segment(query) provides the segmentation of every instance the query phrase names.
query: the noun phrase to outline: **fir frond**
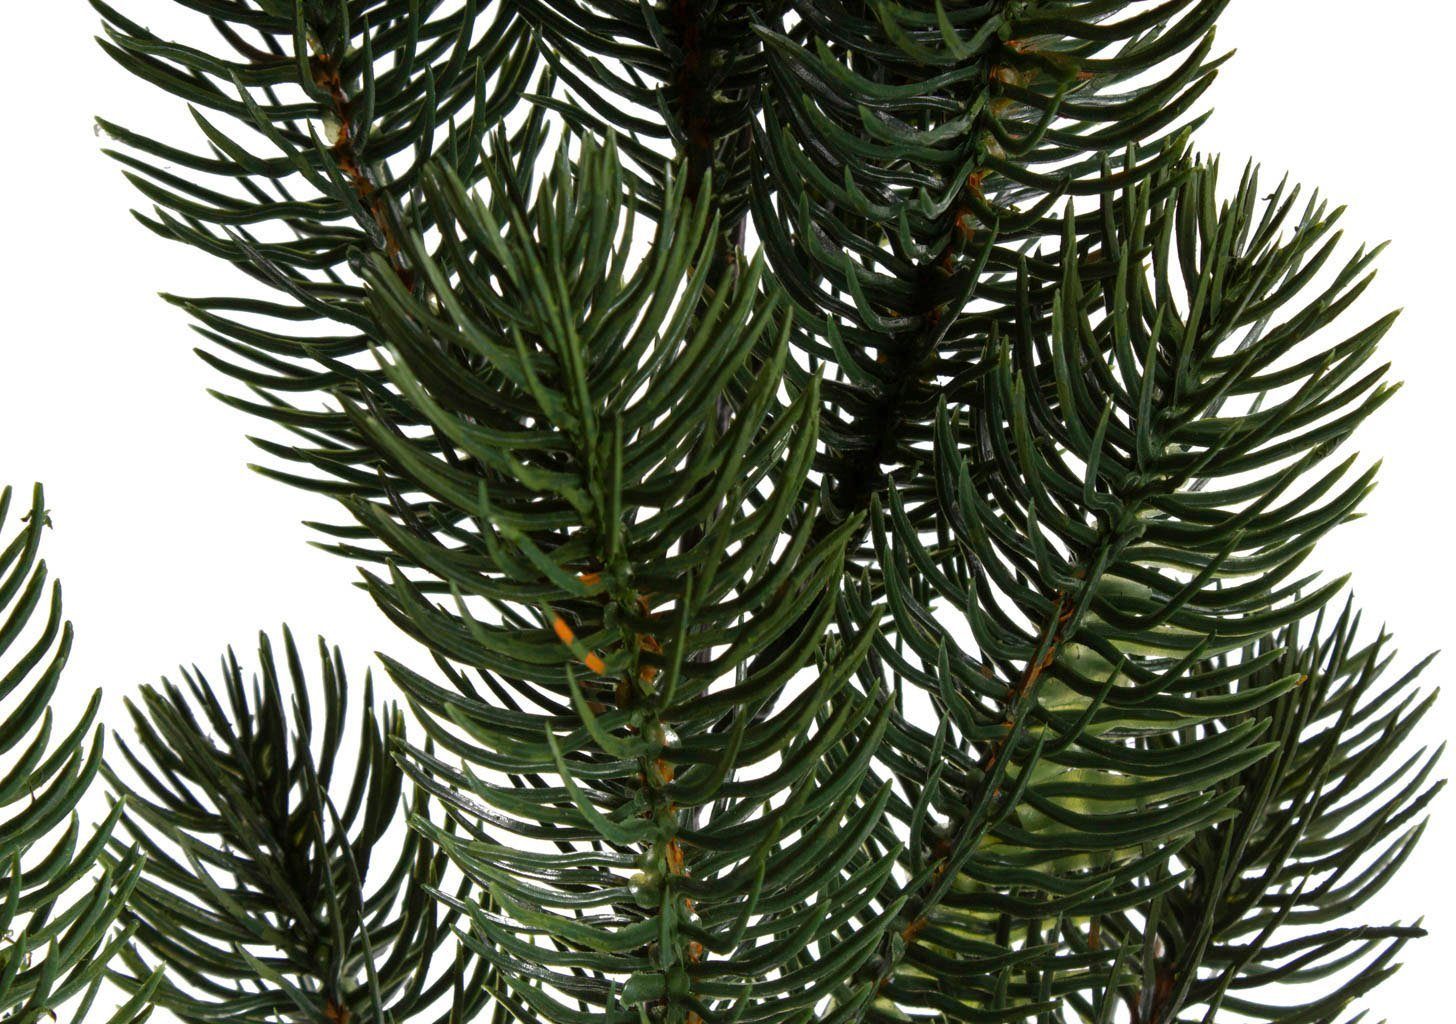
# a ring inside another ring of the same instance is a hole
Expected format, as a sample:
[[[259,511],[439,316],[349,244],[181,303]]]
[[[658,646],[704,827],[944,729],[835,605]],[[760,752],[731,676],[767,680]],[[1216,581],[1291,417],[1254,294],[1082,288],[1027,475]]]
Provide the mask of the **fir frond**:
[[[971,1019],[987,1013],[1015,1020],[1069,1001],[1082,1020],[1102,1020],[1134,971],[1138,1022],[1166,1024],[1194,1000],[1211,998],[1197,973],[1216,921],[1228,937],[1246,937],[1224,900],[1285,901],[1298,921],[1298,879],[1343,869],[1372,849],[1373,834],[1357,827],[1344,849],[1254,886],[1220,842],[1287,806],[1259,789],[1276,778],[1292,787],[1290,801],[1314,800],[1324,782],[1286,764],[1302,748],[1286,728],[1310,672],[1300,670],[1302,625],[1332,602],[1344,584],[1299,573],[1317,539],[1353,516],[1373,477],[1334,453],[1393,390],[1370,360],[1392,317],[1343,335],[1334,324],[1368,284],[1369,251],[1335,264],[1337,213],[1281,187],[1263,202],[1251,171],[1230,200],[1219,202],[1215,167],[1193,166],[1140,183],[1097,239],[1116,272],[1093,286],[1076,270],[1077,231],[1067,226],[1065,277],[1047,317],[1022,317],[1018,336],[998,340],[996,366],[976,407],[939,414],[935,472],[938,535],[926,536],[894,493],[874,532],[891,623],[875,659],[928,696],[942,719],[935,734],[907,717],[891,726],[881,756],[911,798],[891,808],[911,831],[907,941],[887,951],[886,1000]],[[1332,920],[1357,906],[1379,869],[1367,868],[1346,888],[1323,882],[1318,901]],[[1400,776],[1397,717],[1361,769]],[[1272,979],[1252,950],[1228,985]],[[1027,383],[1041,363],[1050,367],[1056,403]],[[1417,812],[1430,793],[1403,790],[1393,815]],[[942,608],[960,609],[971,644],[955,633]],[[1384,848],[1381,861],[1397,859],[1417,830]],[[1280,915],[1251,913],[1254,930]]]
[[[1432,793],[1433,756],[1402,751],[1428,703],[1337,603],[1343,585],[1306,570],[1315,543],[1355,514],[1375,475],[1338,451],[1393,392],[1375,352],[1393,317],[1351,331],[1339,323],[1367,286],[1375,252],[1341,255],[1336,212],[1282,184],[1264,199],[1252,169],[1226,198],[1214,167],[1188,157],[1199,105],[1219,66],[1211,30],[1226,0],[759,2],[177,0],[211,19],[229,54],[162,39],[97,0],[119,63],[195,106],[208,151],[197,154],[106,123],[160,233],[235,263],[274,295],[183,301],[210,345],[204,357],[252,393],[226,400],[289,433],[260,441],[274,477],[340,498],[351,522],[321,527],[390,620],[427,650],[431,669],[386,662],[426,729],[423,745],[369,716],[352,803],[365,839],[347,839],[314,766],[305,698],[291,721],[270,658],[251,708],[235,661],[226,668],[229,710],[197,678],[190,696],[231,745],[238,775],[212,769],[213,746],[177,688],[149,691],[136,715],[153,792],[125,819],[140,840],[176,844],[136,890],[132,986],[160,959],[173,970],[158,999],[197,1019],[405,1017],[451,987],[431,966],[434,938],[453,926],[473,964],[452,974],[456,1017],[493,999],[497,1021],[608,1022],[1211,1022],[1223,1014],[1325,1024],[1386,975],[1414,927],[1349,921],[1409,853]],[[411,908],[374,926],[358,853],[401,804],[405,776],[415,785],[414,835],[377,899]],[[343,679],[326,656],[329,751],[340,744]],[[322,966],[301,933],[341,930]],[[268,843],[296,853],[303,875],[270,858]],[[567,142],[546,162],[545,138],[564,125]],[[1311,1001],[1279,984],[1324,981]],[[469,881],[441,891],[447,860]]]
[[[146,867],[125,911],[137,938],[114,977],[132,992],[161,965],[165,976],[150,1001],[187,1022],[452,1021],[467,1019],[488,998],[487,969],[452,939],[460,915],[439,902],[438,891],[457,901],[470,890],[467,882],[450,883],[444,853],[405,823],[408,816],[428,820],[430,799],[416,786],[412,792],[390,752],[405,736],[402,714],[392,705],[376,709],[367,676],[357,723],[348,716],[349,683],[340,653],[320,640],[318,681],[311,683],[291,634],[285,629],[280,659],[266,635],[260,637],[256,675],[251,680],[231,650],[223,659],[217,685],[195,669],[182,672],[182,682],[144,687],[137,702],[129,701],[132,737],[118,741],[126,767],[107,765],[107,779],[125,804],[121,830],[147,852]]]
[[[929,446],[936,402],[968,402],[995,356],[986,339],[1017,316],[1023,291],[1044,303],[1063,275],[1057,256],[1038,253],[1040,240],[1058,240],[1068,225],[1059,212],[1065,198],[1106,199],[1174,162],[1220,61],[1212,56],[1212,25],[1227,0],[949,4],[903,0],[865,5],[813,0],[790,5],[800,21],[794,28],[758,27],[768,47],[762,124],[755,127],[753,221],[775,274],[806,315],[798,341],[808,355],[833,369],[825,387],[825,506],[838,515],[854,514],[893,485],[913,516],[928,493],[915,468]],[[1088,239],[1081,247],[1083,273],[1096,279],[1104,270],[1085,258],[1094,252]],[[1080,221],[1084,237],[1097,218]]]
[[[1235,817],[1199,836],[1182,854],[1191,871],[1181,886],[1169,893],[1154,920],[1104,920],[1103,934],[1145,951],[1139,967],[1145,982],[1122,993],[1136,1021],[1161,1019],[1168,1004],[1193,1008],[1191,1016],[1211,1021],[1228,1012],[1255,1020],[1315,1022],[1334,1018],[1397,970],[1395,958],[1408,940],[1426,934],[1417,924],[1352,922],[1351,917],[1394,876],[1424,831],[1424,813],[1444,783],[1431,777],[1441,750],[1409,749],[1409,737],[1433,704],[1436,694],[1420,694],[1416,682],[1430,658],[1395,676],[1386,633],[1367,643],[1361,637],[1360,618],[1348,604],[1327,631],[1319,617],[1206,667],[1211,674],[1230,661],[1265,662],[1264,677],[1297,677],[1300,683],[1274,703],[1224,721],[1230,728],[1249,721],[1264,723],[1277,751],[1221,786],[1238,794]]]
[[[101,693],[92,693],[76,723],[57,724],[52,708],[72,646],[72,626],[62,618],[60,584],[52,581],[39,555],[43,531],[51,525],[42,487],[35,486],[29,511],[19,517],[19,529],[11,535],[12,489],[0,490],[0,727],[0,752],[6,765],[0,776],[0,864],[3,892],[0,896],[0,1019],[10,1024],[35,1024],[56,1019],[61,1006],[79,994],[81,1004],[67,1008],[71,1020],[82,1020],[96,997],[106,966],[126,937],[113,927],[135,884],[142,864],[135,850],[118,847],[116,860],[102,867],[102,852],[118,819],[115,811],[89,833],[81,824],[76,810],[101,765],[103,737],[96,724]],[[148,1015],[147,997],[157,979],[139,977],[137,997],[115,1010],[109,1024],[136,1024]]]
[[[447,511],[423,520],[403,505],[356,504],[356,513],[399,560],[392,574],[367,583],[388,616],[431,649],[453,689],[391,664],[396,680],[429,717],[437,746],[464,758],[466,768],[414,752],[414,771],[446,801],[468,839],[440,841],[491,893],[474,911],[473,942],[501,971],[503,1000],[528,1019],[637,1021],[644,1011],[667,1020],[784,1020],[835,996],[874,949],[888,914],[844,937],[835,933],[877,896],[895,861],[855,862],[889,792],[861,796],[861,783],[890,711],[884,696],[849,685],[874,632],[850,631],[821,653],[816,642],[835,615],[846,530],[814,541],[816,510],[802,498],[816,439],[816,387],[784,404],[779,387],[789,325],[756,265],[710,279],[715,228],[708,202],[686,203],[681,180],[667,191],[668,209],[635,272],[620,269],[633,245],[623,177],[613,149],[586,142],[522,206],[499,175],[488,198],[471,196],[447,174],[429,186],[446,231],[434,254],[416,256],[442,298],[439,310],[407,293],[376,263],[377,314],[391,341],[389,375],[458,451],[452,462],[432,456],[378,410],[355,410],[380,455]],[[779,657],[754,661],[799,622],[809,623]],[[734,393],[732,419],[720,420],[720,395]]]
[[[191,147],[107,120],[99,120],[112,156],[152,208],[136,215],[151,231],[231,263],[249,276],[251,287],[233,295],[167,298],[188,312],[205,343],[198,354],[244,391],[218,397],[286,427],[356,445],[348,421],[317,401],[334,387],[355,387],[383,404],[396,399],[367,354],[374,340],[358,269],[371,253],[381,254],[404,283],[415,281],[400,241],[405,229],[427,230],[429,211],[417,203],[425,164],[440,161],[468,182],[482,174],[483,142],[537,77],[537,58],[527,25],[497,4],[432,0],[253,2],[246,0],[178,0],[164,6],[178,38],[156,34],[103,0],[92,0],[104,20],[103,48],[122,68],[187,104],[198,129]],[[515,143],[525,152],[541,144],[539,118],[520,127]]]

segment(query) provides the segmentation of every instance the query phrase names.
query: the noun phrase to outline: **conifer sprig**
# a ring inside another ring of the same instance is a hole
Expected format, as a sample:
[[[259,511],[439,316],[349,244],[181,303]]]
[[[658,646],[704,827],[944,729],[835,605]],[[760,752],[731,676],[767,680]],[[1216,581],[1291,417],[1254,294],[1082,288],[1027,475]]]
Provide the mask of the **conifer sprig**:
[[[451,463],[431,456],[378,415],[356,408],[361,430],[396,471],[451,512],[426,525],[381,502],[355,509],[392,553],[393,573],[367,582],[389,617],[435,652],[455,693],[396,663],[394,677],[436,724],[436,745],[464,757],[464,768],[413,752],[412,768],[451,808],[469,839],[436,838],[490,891],[489,903],[474,905],[477,950],[500,968],[502,1000],[529,1020],[780,1020],[805,1014],[839,992],[844,977],[871,954],[890,914],[841,934],[879,894],[895,861],[868,862],[860,851],[888,793],[861,795],[861,783],[890,713],[884,696],[848,685],[874,631],[848,629],[822,650],[816,642],[834,619],[847,528],[816,540],[816,509],[802,497],[816,439],[817,387],[784,403],[779,386],[789,324],[757,265],[711,278],[717,221],[710,201],[687,202],[685,181],[668,178],[665,211],[635,272],[624,270],[633,245],[627,187],[613,148],[584,142],[573,160],[562,155],[532,197],[512,196],[508,170],[491,176],[489,198],[472,196],[447,174],[428,187],[445,234],[433,254],[411,254],[442,300],[439,311],[410,294],[375,261],[376,317],[391,345],[387,373],[460,453]],[[778,657],[755,660],[799,622],[811,624]],[[719,397],[733,395],[733,419],[720,422]],[[469,361],[469,375],[438,371]]]
[[[885,978],[893,1006],[955,1007],[956,1020],[999,1011],[1011,1020],[1076,994],[1085,1017],[1096,1020],[1129,986],[1124,970],[1154,979],[1134,986],[1139,1021],[1172,1021],[1207,983],[1199,973],[1213,920],[1233,929],[1219,893],[1248,880],[1205,848],[1211,837],[1252,822],[1246,780],[1291,751],[1276,714],[1309,673],[1273,669],[1320,656],[1299,651],[1304,635],[1344,586],[1299,572],[1316,540],[1353,515],[1374,474],[1334,455],[1353,430],[1392,394],[1371,356],[1391,317],[1344,335],[1335,322],[1366,286],[1373,253],[1359,251],[1315,283],[1337,249],[1336,214],[1281,187],[1262,200],[1252,172],[1222,201],[1214,167],[1189,166],[1135,185],[1095,239],[1117,273],[1089,287],[1071,252],[1042,337],[1027,319],[1018,338],[1003,338],[980,405],[939,415],[935,469],[942,536],[931,545],[894,494],[875,531],[890,619],[875,676],[891,673],[926,693],[941,715],[939,733],[907,716],[889,729],[882,754],[913,801],[891,806],[910,831],[911,919],[885,956],[904,964]],[[1375,870],[1362,864],[1374,838],[1361,826],[1315,870],[1362,879],[1341,890],[1338,915],[1359,909]],[[972,964],[998,948],[1024,954],[1008,978],[949,972],[946,957]],[[1044,360],[1057,389],[1055,406],[1027,384],[1028,368]],[[1410,768],[1397,757],[1371,771],[1374,784],[1395,785]],[[1425,805],[1429,792],[1402,792],[1392,811]],[[964,613],[965,644],[946,608]],[[1029,954],[1050,933],[1049,960]],[[1181,921],[1164,916],[1176,897]],[[1282,971],[1250,972],[1272,982]]]
[[[1341,321],[1365,289],[1376,251],[1343,255],[1333,210],[1283,185],[1263,197],[1253,170],[1230,188],[1190,142],[1218,67],[1212,32],[1225,0],[839,3],[365,0],[178,0],[211,20],[226,51],[161,39],[98,0],[118,62],[197,107],[205,154],[106,124],[161,233],[236,263],[273,295],[183,300],[209,344],[205,357],[250,393],[226,399],[289,433],[262,441],[272,476],[338,497],[350,521],[321,528],[386,614],[428,657],[386,661],[425,730],[423,745],[371,727],[364,776],[363,821],[394,820],[401,771],[444,815],[413,814],[416,875],[390,874],[412,910],[377,981],[359,982],[369,950],[288,974],[251,952],[254,979],[223,974],[208,929],[224,919],[242,947],[257,915],[216,909],[172,945],[168,884],[222,907],[217,837],[173,835],[196,859],[162,868],[139,887],[140,944],[181,972],[158,997],[187,1014],[409,1015],[433,974],[426,930],[454,924],[474,965],[456,1008],[493,1001],[495,1018],[558,1022],[898,1021],[1170,1024],[1227,1017],[1329,1023],[1383,977],[1417,926],[1352,919],[1410,851],[1433,793],[1433,756],[1404,749],[1429,700],[1338,603],[1343,584],[1306,570],[1315,543],[1355,514],[1375,475],[1340,449],[1393,393],[1375,351],[1392,317],[1352,330]],[[176,699],[150,694],[142,735],[193,735]],[[322,824],[297,862],[309,878],[336,879],[343,863]],[[270,766],[316,810],[329,804],[303,760]],[[212,716],[223,734],[250,735],[242,700]],[[279,737],[289,732],[281,698],[258,697]],[[448,860],[470,884],[442,891],[434,872]],[[169,816],[155,807],[130,818],[144,834]],[[310,918],[334,926],[348,908],[337,900]]]
[[[979,378],[995,361],[990,335],[1047,303],[1063,276],[1062,254],[1094,255],[1095,216],[1079,219],[1081,246],[1056,248],[1069,223],[1061,216],[1065,199],[1106,200],[1182,158],[1176,140],[1203,118],[1196,105],[1216,76],[1212,24],[1228,0],[1174,0],[1154,5],[1097,2],[948,4],[911,2],[858,5],[832,1],[791,5],[803,21],[794,28],[758,25],[769,52],[762,123],[755,123],[753,221],[776,276],[808,315],[799,339],[807,354],[837,370],[826,387],[824,482],[827,508],[837,515],[854,514],[893,487],[916,518],[928,482],[915,468],[929,447],[936,402],[976,402]],[[1083,259],[1080,272],[1095,281],[1109,264]],[[1055,396],[1049,378],[1027,381]]]
[[[40,551],[43,533],[51,525],[42,487],[36,485],[27,511],[17,516],[11,487],[0,488],[0,752],[5,766],[0,779],[0,1019],[10,1024],[36,1024],[57,1018],[63,1007],[71,1020],[82,1020],[96,999],[108,962],[127,938],[113,927],[137,881],[142,861],[135,850],[118,845],[115,858],[103,865],[103,851],[115,827],[119,808],[89,831],[81,823],[78,808],[101,763],[103,736],[96,724],[101,694],[91,694],[76,722],[58,721],[54,710],[73,639],[72,625],[63,619],[60,584],[51,580]],[[110,1024],[136,1024],[147,1017],[157,977],[139,977],[136,993],[109,1016]]]
[[[454,881],[441,850],[405,825],[407,819],[429,820],[431,803],[422,789],[409,787],[390,750],[405,738],[403,718],[396,706],[375,707],[370,680],[364,680],[357,724],[348,713],[350,684],[339,652],[320,641],[318,683],[311,682],[293,637],[285,630],[280,659],[266,635],[260,637],[256,675],[247,673],[231,650],[223,659],[217,685],[196,669],[183,673],[183,683],[146,686],[130,705],[132,737],[118,737],[123,762],[106,769],[112,791],[127,800],[121,830],[147,852],[146,868],[125,912],[136,938],[115,976],[129,992],[138,990],[160,964],[165,978],[150,1000],[185,1021],[448,1021],[467,1020],[488,998],[487,969],[452,939],[460,915],[435,898],[440,891],[459,901],[470,883]]]
[[[320,0],[184,0],[171,6],[195,15],[186,38],[165,39],[102,0],[93,0],[106,28],[100,45],[126,70],[186,103],[199,131],[190,149],[105,119],[98,121],[116,161],[153,208],[136,216],[152,231],[225,260],[249,275],[251,287],[235,295],[168,298],[189,313],[206,345],[198,353],[245,390],[222,398],[307,437],[325,452],[355,444],[348,421],[316,399],[335,388],[350,387],[387,406],[396,399],[367,356],[372,330],[357,269],[371,253],[382,253],[400,279],[414,284],[400,244],[405,230],[429,230],[428,211],[418,203],[425,164],[439,160],[468,182],[482,173],[483,141],[532,81],[538,66],[527,26],[503,7],[476,2]],[[538,144],[539,122],[522,129],[522,147]],[[355,476],[343,485],[352,494],[372,484]]]

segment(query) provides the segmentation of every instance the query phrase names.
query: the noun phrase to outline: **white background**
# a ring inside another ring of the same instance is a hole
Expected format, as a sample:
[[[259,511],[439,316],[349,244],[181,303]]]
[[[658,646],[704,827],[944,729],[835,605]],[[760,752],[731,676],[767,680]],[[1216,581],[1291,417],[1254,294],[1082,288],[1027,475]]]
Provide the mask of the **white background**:
[[[48,537],[47,560],[62,580],[78,639],[65,687],[78,708],[95,686],[105,686],[110,725],[126,692],[186,661],[211,665],[228,642],[248,651],[257,630],[288,621],[304,640],[323,632],[361,666],[377,648],[413,655],[351,582],[349,565],[311,547],[302,519],[330,515],[328,503],[259,477],[244,466],[257,455],[242,435],[255,425],[204,394],[220,380],[195,357],[185,319],[154,293],[226,293],[235,282],[231,269],[152,236],[126,214],[137,197],[100,150],[90,119],[97,113],[153,124],[177,102],[129,79],[90,42],[98,23],[85,3],[7,4],[6,58],[0,65],[5,160],[1,161],[0,483],[45,482],[56,528]],[[1361,433],[1361,450],[1385,458],[1380,487],[1364,507],[1369,516],[1325,541],[1317,562],[1335,572],[1352,570],[1361,605],[1396,632],[1409,659],[1446,644],[1455,607],[1450,439],[1456,359],[1451,315],[1456,217],[1451,191],[1450,39],[1456,38],[1456,12],[1431,0],[1234,2],[1220,28],[1219,46],[1239,50],[1210,95],[1217,112],[1198,138],[1201,150],[1221,153],[1231,174],[1257,156],[1270,184],[1284,171],[1348,207],[1347,238],[1394,242],[1362,310],[1368,320],[1397,305],[1407,310],[1384,348],[1405,388]],[[1456,908],[1449,903],[1456,809],[1445,800],[1415,857],[1365,916],[1374,921],[1425,915],[1433,936],[1409,948],[1402,972],[1369,1000],[1373,1020],[1433,1020],[1430,993],[1444,989],[1456,951]],[[1422,740],[1438,743],[1456,727],[1456,697],[1439,706]],[[1438,661],[1425,678],[1435,686],[1456,670],[1456,654]],[[133,0],[124,6],[144,19],[153,0]]]

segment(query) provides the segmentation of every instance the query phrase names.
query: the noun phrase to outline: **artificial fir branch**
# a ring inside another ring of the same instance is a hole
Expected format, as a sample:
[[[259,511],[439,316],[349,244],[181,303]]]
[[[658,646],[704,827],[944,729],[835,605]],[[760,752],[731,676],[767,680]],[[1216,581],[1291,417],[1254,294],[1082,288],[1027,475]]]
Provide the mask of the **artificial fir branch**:
[[[354,521],[324,528],[392,622],[428,650],[430,671],[389,661],[430,742],[397,750],[407,775],[448,814],[413,826],[478,888],[437,895],[483,967],[469,996],[528,1021],[1123,1021],[1157,1024],[1222,1015],[1325,1023],[1385,975],[1416,926],[1348,924],[1418,838],[1433,760],[1400,752],[1426,704],[1332,604],[1340,587],[1301,570],[1315,541],[1353,515],[1373,476],[1331,455],[1392,392],[1372,357],[1390,319],[1345,334],[1335,324],[1363,291],[1374,252],[1339,260],[1333,213],[1281,187],[1263,202],[1252,172],[1227,195],[1189,141],[1218,66],[1211,32],[1225,0],[844,3],[350,0],[179,0],[208,14],[240,61],[158,38],[102,3],[111,53],[132,72],[203,107],[204,156],[108,125],[161,233],[234,261],[276,297],[189,300],[215,365],[253,392],[228,401],[291,431],[291,443],[262,440],[274,476],[339,497]],[[301,1013],[336,1020],[369,1002],[358,996]],[[1325,983],[1313,1000],[1279,995],[1282,982]],[[557,125],[569,137],[549,170],[539,156]],[[221,113],[251,134],[241,143],[207,119]]]

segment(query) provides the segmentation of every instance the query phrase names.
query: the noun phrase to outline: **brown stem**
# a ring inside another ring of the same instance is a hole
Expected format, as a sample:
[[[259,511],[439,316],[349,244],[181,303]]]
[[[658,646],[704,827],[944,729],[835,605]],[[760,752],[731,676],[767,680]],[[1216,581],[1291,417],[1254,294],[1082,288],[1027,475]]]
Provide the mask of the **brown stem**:
[[[381,189],[359,157],[353,138],[351,117],[352,101],[344,85],[341,69],[328,53],[317,53],[310,58],[315,84],[329,94],[332,104],[332,115],[339,125],[337,138],[331,148],[331,153],[340,171],[349,182],[358,200],[370,214],[382,234],[385,255],[399,280],[409,289],[413,290],[414,276],[406,265],[387,191]]]
[[[1054,662],[1059,648],[1065,641],[1065,630],[1073,615],[1065,594],[1058,594],[1054,609],[1054,618],[1043,631],[1043,636],[1049,630],[1051,634],[1043,652],[1028,663],[1016,685],[1008,691],[1006,702],[1005,733],[990,746],[983,761],[982,772],[988,782],[995,767],[1004,756],[1017,726],[1017,713],[1026,697],[1031,693],[1040,677]],[[907,948],[916,941],[928,922],[928,913],[939,900],[939,894],[933,888],[914,919],[901,932]],[[937,884],[948,870],[950,859],[959,843],[947,840],[938,844],[933,852],[935,860],[932,877]],[[880,982],[881,987],[887,983],[890,976],[888,971]]]

